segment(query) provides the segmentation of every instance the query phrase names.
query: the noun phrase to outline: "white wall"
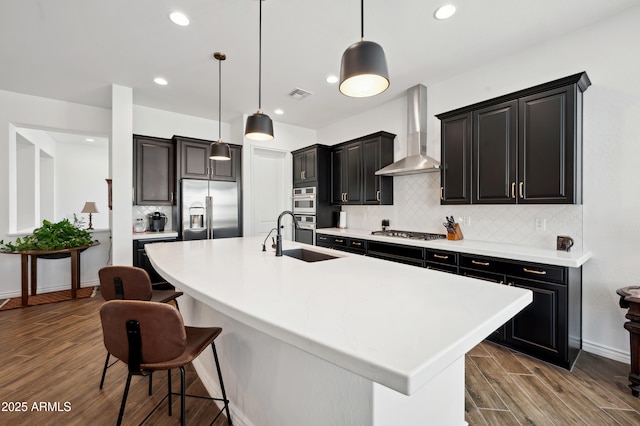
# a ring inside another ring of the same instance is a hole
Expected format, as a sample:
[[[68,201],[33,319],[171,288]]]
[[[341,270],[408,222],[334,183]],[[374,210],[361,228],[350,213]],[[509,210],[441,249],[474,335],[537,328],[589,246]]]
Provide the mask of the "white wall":
[[[100,135],[110,137],[111,114],[108,109],[93,107],[4,91],[0,91],[0,204],[0,240],[12,241],[16,239],[8,235],[10,202],[9,197],[9,126],[28,127]],[[94,233],[94,238],[101,240],[101,245],[90,249],[82,254],[82,271],[81,282],[83,286],[97,284],[98,280],[97,273],[98,269],[107,262],[110,243],[108,233]],[[70,268],[68,260],[51,260],[38,263],[38,288],[52,290],[70,287]],[[0,282],[0,298],[20,296],[20,257],[15,255],[0,254],[0,270],[3,278]],[[106,183],[102,183],[95,191],[107,191]]]
[[[518,206],[500,209],[493,206],[474,206],[442,208],[432,192],[439,187],[439,176],[395,177],[395,194],[411,186],[415,197],[419,198],[418,215],[411,216],[415,210],[407,199],[403,208],[396,206],[385,211],[385,207],[373,214],[391,214],[392,224],[420,224],[426,228],[441,220],[446,210],[457,216],[467,214],[472,216],[471,226],[464,230],[467,237],[476,233],[492,239],[499,239],[505,230],[511,234],[520,227],[530,228],[536,215],[549,215],[553,233],[534,244],[525,235],[522,244],[549,246],[556,232],[567,228],[573,233],[582,233],[584,247],[593,251],[593,257],[583,268],[583,347],[589,351],[628,362],[628,333],[623,328],[625,311],[618,307],[617,288],[638,284],[636,265],[638,258],[637,242],[640,238],[640,227],[635,224],[635,215],[640,212],[640,198],[634,173],[640,153],[640,119],[640,88],[633,83],[640,65],[640,57],[635,54],[640,36],[640,7],[622,15],[499,61],[485,64],[444,81],[428,84],[428,136],[429,154],[439,158],[440,125],[434,115],[586,70],[592,82],[584,97],[584,205],[566,207],[565,211],[554,211],[558,207],[532,206]],[[318,131],[318,143],[332,144],[379,130],[397,133],[395,156],[405,151],[397,146],[404,142],[404,99],[398,99],[372,111],[355,116]],[[372,208],[348,207],[349,225],[379,226],[379,217],[371,218]],[[502,220],[491,221],[489,213],[497,212]],[[623,226],[618,228],[610,226],[612,218]]]

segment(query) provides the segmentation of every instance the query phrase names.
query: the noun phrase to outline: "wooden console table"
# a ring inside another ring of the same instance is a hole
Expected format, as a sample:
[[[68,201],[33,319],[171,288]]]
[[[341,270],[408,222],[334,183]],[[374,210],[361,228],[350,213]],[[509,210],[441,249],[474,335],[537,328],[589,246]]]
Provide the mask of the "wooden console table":
[[[21,255],[21,274],[22,296],[22,306],[28,306],[29,286],[29,274],[30,278],[31,295],[37,295],[37,258],[57,259],[71,257],[71,295],[73,299],[77,299],[77,291],[80,287],[81,266],[80,257],[80,253],[89,248],[99,244],[99,241],[90,245],[54,250],[31,250],[6,252],[0,252],[1,253],[17,254]],[[29,269],[29,257],[32,261]]]
[[[630,382],[629,386],[632,392],[633,396],[640,396],[640,286],[632,286],[623,288],[617,290],[617,294],[621,297],[619,303],[621,308],[628,309],[626,316],[629,321],[624,324],[624,328],[628,330],[630,335],[630,353],[631,357],[630,372],[628,377]]]

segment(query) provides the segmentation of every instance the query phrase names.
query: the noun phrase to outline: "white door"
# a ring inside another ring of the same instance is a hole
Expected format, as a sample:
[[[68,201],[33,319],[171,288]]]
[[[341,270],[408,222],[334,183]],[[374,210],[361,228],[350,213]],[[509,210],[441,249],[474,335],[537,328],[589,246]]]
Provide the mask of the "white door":
[[[286,152],[276,151],[254,147],[251,160],[251,180],[252,228],[253,235],[267,235],[271,229],[275,228],[278,216],[282,211],[291,209],[291,179],[286,160]],[[287,220],[282,223],[286,226],[281,231],[285,238],[291,239],[291,217],[287,215]],[[275,230],[272,235],[275,236]]]

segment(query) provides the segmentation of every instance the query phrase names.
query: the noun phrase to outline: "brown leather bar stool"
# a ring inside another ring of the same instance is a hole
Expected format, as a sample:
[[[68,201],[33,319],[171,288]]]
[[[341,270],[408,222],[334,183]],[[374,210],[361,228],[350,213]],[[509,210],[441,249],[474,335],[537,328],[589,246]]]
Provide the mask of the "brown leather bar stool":
[[[620,297],[619,303],[620,307],[629,310],[625,316],[629,321],[624,324],[624,328],[629,331],[630,339],[630,353],[631,357],[630,370],[628,378],[630,383],[629,386],[633,396],[638,397],[640,394],[640,286],[629,286],[617,290],[617,293]]]
[[[168,394],[153,409],[141,423],[145,422],[162,403],[164,399],[168,399],[168,414],[172,416],[171,403],[171,369],[179,368],[181,373],[181,425],[185,425],[185,396],[191,396],[224,402],[224,407],[228,424],[232,424],[229,408],[214,340],[223,330],[218,327],[201,328],[185,326],[180,312],[169,304],[132,300],[112,300],[102,305],[100,312],[105,347],[108,352],[128,365],[128,374],[117,423],[119,426],[122,422],[132,375],[148,375],[153,371],[168,370]],[[196,358],[210,344],[212,348],[223,398],[216,398],[185,394],[185,371],[184,366]],[[210,424],[215,422],[222,412],[221,409]]]
[[[108,301],[116,299],[121,300],[136,300],[151,301],[165,303],[174,302],[178,309],[178,303],[177,298],[184,293],[173,290],[154,290],[152,286],[150,278],[147,272],[141,268],[130,266],[107,266],[99,269],[100,291],[104,299]],[[107,353],[99,388],[102,389],[104,384],[107,369],[114,364],[109,365],[110,355],[108,351]],[[152,395],[152,377],[149,375],[149,395]]]

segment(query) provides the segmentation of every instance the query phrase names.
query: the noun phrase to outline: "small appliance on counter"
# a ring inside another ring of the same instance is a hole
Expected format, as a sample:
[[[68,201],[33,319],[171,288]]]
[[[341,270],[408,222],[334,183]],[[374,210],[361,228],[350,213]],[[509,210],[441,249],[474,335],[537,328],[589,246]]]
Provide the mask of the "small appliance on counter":
[[[571,237],[567,236],[557,236],[557,250],[569,252],[571,248],[574,244],[574,240]]]
[[[148,218],[149,224],[149,231],[154,232],[160,232],[164,231],[165,226],[167,222],[167,217],[164,213],[158,212],[154,212],[153,214],[149,214]]]
[[[346,211],[340,211],[339,213],[339,217],[338,228],[344,229],[347,228],[347,224]]]

